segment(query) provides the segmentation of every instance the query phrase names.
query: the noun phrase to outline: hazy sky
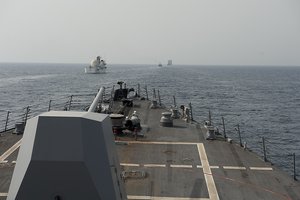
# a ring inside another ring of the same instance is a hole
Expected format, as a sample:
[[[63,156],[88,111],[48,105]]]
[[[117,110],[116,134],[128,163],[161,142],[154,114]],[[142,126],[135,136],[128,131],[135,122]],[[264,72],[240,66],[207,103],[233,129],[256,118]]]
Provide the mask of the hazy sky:
[[[108,63],[133,63],[155,64],[159,62],[166,63],[168,59],[173,59],[174,64],[196,64],[205,65],[210,64],[233,65],[295,65],[300,66],[300,0],[294,0],[81,0],[0,0],[0,62],[54,62],[89,63],[91,59],[101,54]]]

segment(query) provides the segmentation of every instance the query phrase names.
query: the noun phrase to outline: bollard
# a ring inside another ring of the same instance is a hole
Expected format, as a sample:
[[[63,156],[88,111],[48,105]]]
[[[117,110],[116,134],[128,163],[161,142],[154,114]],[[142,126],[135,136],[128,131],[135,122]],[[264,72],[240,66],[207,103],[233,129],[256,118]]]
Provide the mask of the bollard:
[[[162,116],[160,120],[160,125],[164,127],[172,127],[173,125],[173,118],[171,117],[172,113],[170,112],[164,112],[163,111]]]
[[[7,111],[6,122],[5,123],[5,127],[4,132],[5,130],[6,132],[8,123],[10,111]]]
[[[226,133],[224,119],[223,115],[222,118],[222,122],[223,128],[224,138],[226,139],[227,138]]]
[[[156,92],[154,87],[153,90],[153,99],[156,99]]]
[[[162,106],[161,102],[160,93],[158,89],[158,93],[159,105]]]
[[[266,152],[265,139],[266,138],[262,137],[262,143],[263,153],[264,161],[267,162]]]

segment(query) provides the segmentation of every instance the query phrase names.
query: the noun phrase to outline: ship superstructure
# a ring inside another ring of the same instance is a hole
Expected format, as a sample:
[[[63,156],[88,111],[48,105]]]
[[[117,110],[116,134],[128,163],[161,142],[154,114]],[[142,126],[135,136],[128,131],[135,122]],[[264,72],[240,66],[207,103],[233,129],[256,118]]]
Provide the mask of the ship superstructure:
[[[97,56],[97,58],[91,61],[90,65],[87,67],[85,67],[85,73],[90,74],[101,74],[106,73],[107,66],[105,65],[107,65],[105,61],[99,56]]]

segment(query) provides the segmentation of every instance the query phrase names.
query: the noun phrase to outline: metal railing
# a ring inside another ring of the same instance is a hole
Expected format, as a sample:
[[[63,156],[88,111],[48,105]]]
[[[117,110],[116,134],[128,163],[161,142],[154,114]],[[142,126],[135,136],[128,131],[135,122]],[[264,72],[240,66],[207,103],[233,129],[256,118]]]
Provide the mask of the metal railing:
[[[224,138],[231,137],[234,141],[238,141],[238,144],[243,147],[247,144],[247,149],[251,150],[262,157],[266,162],[270,162],[276,164],[284,170],[292,173],[295,181],[297,178],[296,154],[287,151],[275,143],[264,137],[256,136],[257,134],[243,129],[239,124],[233,123],[228,123],[232,121],[228,117],[226,125],[226,118],[222,117],[219,122],[213,125],[222,127]],[[27,119],[35,116],[43,112],[54,110],[83,110],[87,111],[96,94],[88,94],[72,95],[58,99],[48,101],[48,104],[41,104],[28,106],[21,109],[7,112],[0,115],[0,134],[15,128],[15,124],[20,123],[26,123]],[[152,100],[158,101],[160,106],[169,105],[172,107],[176,107],[178,103],[175,96],[161,96],[159,89],[152,88],[152,90],[146,85],[144,87],[139,84],[133,86],[136,92],[135,95],[150,101],[149,97],[153,97]],[[115,89],[115,85],[111,88],[106,88],[102,91],[97,102],[95,105],[99,105],[99,100],[104,101],[108,101],[109,105],[109,112],[113,106],[113,101],[112,101]],[[245,131],[251,133],[251,142],[247,141],[244,136]],[[192,104],[189,102],[190,114],[190,119],[194,121]],[[129,88],[127,84],[125,87]],[[148,92],[152,91],[152,94]],[[90,109],[94,109],[92,106]]]
[[[235,122],[225,124],[226,117],[221,117],[220,122],[215,124],[216,125],[222,127],[223,136],[225,139],[229,137],[238,143],[242,147],[254,152],[258,155],[262,157],[264,161],[274,164],[279,167],[293,176],[294,180],[298,179],[296,160],[297,160],[297,154],[288,151],[269,139],[258,135],[248,130],[244,130],[240,125]],[[170,107],[177,107],[177,103],[175,95],[170,97],[161,96],[159,90],[160,89],[152,88],[152,94],[149,94],[149,88],[145,84],[144,91],[144,95],[148,101],[150,96],[154,100],[158,100],[161,105],[173,105]],[[193,112],[192,103],[189,103],[190,113],[190,117],[192,121],[196,121],[193,116]],[[245,133],[251,133],[251,141],[247,141],[247,140],[244,136]],[[204,119],[200,121],[205,121],[207,118],[202,118]]]
[[[249,150],[254,152],[261,157],[265,162],[269,162],[279,167],[293,176],[294,180],[298,179],[296,160],[296,153],[288,151],[282,147],[277,143],[275,141],[271,141],[270,138],[267,138],[261,134],[248,130],[243,130],[239,124],[229,123],[225,124],[226,117],[221,117],[220,122],[213,125],[218,126],[223,128],[222,132],[225,139],[229,137],[239,144],[240,146],[248,149]],[[246,134],[249,135],[248,133],[251,133],[251,139],[245,137]]]
[[[29,105],[21,109],[14,110],[8,111],[5,113],[2,112],[0,116],[0,133],[3,133],[7,131],[12,130],[14,129],[16,124],[21,123],[27,124],[26,123],[26,121],[31,118],[36,116],[44,112],[55,110],[57,111],[60,110],[84,110],[84,108],[88,107],[90,104],[95,94],[87,94],[83,95],[73,95],[58,99],[54,100],[49,100],[48,103],[37,104],[33,105]]]
[[[29,105],[23,108],[14,110],[10,110],[5,112],[0,113],[0,135],[8,131],[15,129],[16,124],[22,123],[25,124],[27,120],[40,114],[44,112],[51,111],[87,111],[91,104],[97,93],[88,93],[86,94],[76,94],[50,100],[43,102],[39,104]],[[112,107],[113,102],[108,100],[113,96],[114,86],[110,92],[111,88],[107,87],[101,94],[102,98],[98,100],[105,101],[109,101],[109,107]]]

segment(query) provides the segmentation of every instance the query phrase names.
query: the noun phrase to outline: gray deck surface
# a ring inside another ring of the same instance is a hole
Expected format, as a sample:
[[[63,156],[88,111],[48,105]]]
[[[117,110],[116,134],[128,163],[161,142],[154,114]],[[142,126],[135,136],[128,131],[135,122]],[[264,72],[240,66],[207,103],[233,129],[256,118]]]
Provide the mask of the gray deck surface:
[[[22,137],[22,135],[18,135],[14,134],[13,135],[11,131],[4,134],[0,137],[0,200],[2,200],[6,199],[6,193],[8,192],[9,186],[12,176],[15,164],[13,161],[16,161],[19,148],[12,152],[8,157],[3,160],[4,153],[20,140]]]
[[[135,101],[132,109],[129,114],[136,110],[141,120],[145,137],[139,137],[136,142],[133,137],[117,137],[117,141],[116,145],[122,170],[133,173],[144,172],[146,177],[130,177],[125,180],[126,191],[129,199],[160,199],[164,200],[175,199],[185,200],[190,199],[222,199],[226,200],[239,199],[247,199],[251,200],[256,199],[292,199],[296,200],[300,199],[300,186],[299,182],[293,180],[291,176],[283,172],[270,164],[263,161],[257,155],[242,148],[235,144],[231,144],[227,142],[218,140],[210,141],[205,140],[204,135],[205,129],[196,124],[187,123],[179,119],[174,121],[174,127],[162,127],[158,124],[162,113],[166,109],[149,109],[149,101]],[[0,163],[0,200],[6,199],[6,194],[8,190],[14,166],[12,162],[16,160],[18,149]],[[8,133],[0,138],[0,156],[18,141],[22,137]]]
[[[140,170],[146,172],[147,178],[134,178],[126,180],[126,190],[128,195],[134,199],[151,199],[148,197],[162,197],[159,199],[187,199],[191,198],[200,199],[218,199],[208,193],[208,183],[205,179],[204,172],[198,151],[197,144],[203,144],[211,170],[211,174],[206,174],[213,178],[219,199],[247,199],[251,200],[256,199],[300,199],[300,186],[299,182],[293,180],[291,176],[283,172],[270,164],[265,162],[255,154],[244,149],[235,144],[217,140],[209,141],[204,138],[205,129],[196,124],[191,124],[187,123],[182,120],[174,120],[174,127],[162,127],[158,124],[162,113],[165,110],[159,109],[149,109],[149,102],[145,101],[139,101],[133,109],[137,111],[142,121],[149,128],[145,132],[145,137],[124,145],[124,142],[117,146],[119,155],[119,159],[124,170],[135,171]],[[157,166],[146,167],[150,164],[156,164]],[[127,166],[131,164],[139,165],[137,166]],[[125,138],[118,138],[121,140],[128,140]]]

